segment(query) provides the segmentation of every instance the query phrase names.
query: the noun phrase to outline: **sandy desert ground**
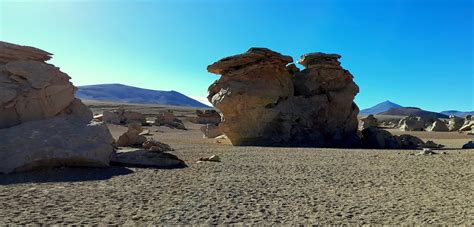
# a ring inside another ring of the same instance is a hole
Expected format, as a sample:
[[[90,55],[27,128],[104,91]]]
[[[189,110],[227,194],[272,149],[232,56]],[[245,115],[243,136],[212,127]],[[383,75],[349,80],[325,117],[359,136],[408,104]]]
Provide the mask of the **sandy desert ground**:
[[[285,223],[340,224],[474,224],[474,150],[455,149],[474,137],[455,133],[434,133],[420,132],[413,135],[447,145],[445,154],[417,156],[415,151],[391,150],[360,150],[296,148],[234,147],[227,142],[214,139],[203,139],[198,125],[186,122],[187,131],[154,126],[149,128],[154,138],[169,144],[175,149],[174,153],[188,164],[187,168],[169,170],[115,167],[101,169],[63,168],[0,176],[0,224],[22,224],[35,223],[58,224],[265,224]],[[137,110],[150,116],[166,107],[124,105],[128,109]],[[222,158],[222,163],[195,163],[200,158],[218,154]],[[122,126],[110,125],[110,129],[115,138],[127,129]],[[194,110],[175,108],[179,117],[191,116]],[[117,106],[94,103],[92,109],[96,112]],[[391,133],[402,133],[392,129]]]

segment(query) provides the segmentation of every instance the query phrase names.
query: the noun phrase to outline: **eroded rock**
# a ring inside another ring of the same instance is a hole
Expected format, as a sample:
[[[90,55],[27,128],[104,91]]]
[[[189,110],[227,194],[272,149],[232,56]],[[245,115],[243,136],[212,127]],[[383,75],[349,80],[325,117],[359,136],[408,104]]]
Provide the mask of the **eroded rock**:
[[[352,79],[352,75],[346,70],[341,67],[338,61],[339,55],[318,53],[306,54],[298,61],[306,68],[300,72],[292,67],[287,69],[286,64],[292,62],[292,58],[265,48],[251,48],[245,53],[225,58],[207,67],[209,72],[222,75],[220,79],[210,86],[208,100],[223,113],[222,121],[219,125],[220,130],[229,138],[233,145],[297,146],[334,147],[352,147],[359,143],[357,132],[358,123],[357,119],[358,107],[353,101],[359,89]]]
[[[143,129],[140,124],[136,123],[132,123],[128,125],[128,130],[118,138],[117,143],[116,141],[117,146],[125,147],[142,146],[143,143],[147,140],[145,136],[139,134],[143,131]]]
[[[164,111],[159,113],[156,118],[154,122],[154,125],[161,126],[166,126],[170,128],[174,128],[184,130],[186,130],[186,128],[181,120],[178,119],[173,113],[174,112],[167,110],[169,111]]]
[[[0,41],[0,160],[0,173],[6,173],[31,170],[41,168],[60,166],[102,167],[109,165],[110,156],[114,150],[112,145],[113,139],[106,126],[96,123],[89,123],[92,119],[92,112],[78,99],[74,97],[75,88],[70,81],[70,77],[53,65],[43,62],[50,59],[50,53],[31,47],[21,46]]]

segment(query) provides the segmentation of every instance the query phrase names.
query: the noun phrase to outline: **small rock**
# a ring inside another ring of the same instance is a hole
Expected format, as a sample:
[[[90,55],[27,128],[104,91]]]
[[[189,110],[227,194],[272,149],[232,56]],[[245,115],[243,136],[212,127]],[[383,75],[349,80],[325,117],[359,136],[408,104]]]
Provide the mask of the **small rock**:
[[[154,135],[150,133],[150,130],[144,130],[138,135],[149,135],[147,136]]]
[[[424,149],[415,155],[430,155],[439,154],[435,152],[430,148],[422,148]]]
[[[220,157],[216,155],[212,155],[211,157],[205,158],[200,158],[198,162],[198,164],[200,160],[202,163],[202,161],[217,162],[221,162],[221,161]]]

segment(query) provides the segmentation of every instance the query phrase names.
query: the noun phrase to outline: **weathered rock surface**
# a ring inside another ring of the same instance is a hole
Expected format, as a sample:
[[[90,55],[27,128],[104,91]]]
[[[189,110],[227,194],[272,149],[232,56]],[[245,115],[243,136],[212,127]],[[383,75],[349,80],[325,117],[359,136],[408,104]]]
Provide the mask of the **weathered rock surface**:
[[[52,54],[42,50],[32,47],[26,46],[22,46],[14,44],[3,42],[0,41],[0,64],[4,64],[10,62],[24,60],[31,60],[43,62],[51,59]]]
[[[186,167],[185,162],[174,155],[169,153],[156,152],[152,152],[147,150],[137,149],[128,149],[124,150],[119,150],[111,156],[111,164],[120,166],[137,167],[163,168],[165,169],[170,168],[181,168]]]
[[[219,127],[213,124],[207,124],[204,126],[200,127],[200,129],[203,134],[204,138],[215,138],[224,134],[220,131]]]
[[[358,145],[357,129],[358,123],[357,117],[359,107],[352,101],[358,92],[358,86],[353,82],[351,74],[340,66],[338,61],[339,55],[316,53],[304,55],[299,62],[307,68],[300,72],[292,67],[287,69],[286,64],[292,62],[292,58],[264,48],[251,48],[245,53],[225,58],[207,67],[209,72],[222,75],[220,79],[210,86],[208,99],[223,115],[219,128],[229,138],[233,145],[301,146],[332,147],[343,147]]]
[[[377,127],[378,125],[378,120],[371,114],[364,118],[360,119],[360,122],[359,129],[362,130],[366,128],[373,127]]]
[[[103,121],[107,123],[120,125],[134,123],[139,123],[142,125],[146,125],[146,118],[143,114],[136,112],[131,111],[127,111],[123,109],[117,109],[119,110],[108,111],[104,111],[102,117]]]
[[[0,41],[0,160],[0,172],[5,173],[30,170],[43,167],[66,166],[108,166],[110,155],[113,151],[113,140],[106,126],[90,122],[92,118],[92,112],[79,100],[74,97],[75,88],[70,81],[70,77],[53,65],[43,62],[50,59],[51,54],[35,48],[16,45]]]
[[[414,116],[408,116],[403,118],[402,118],[399,123],[400,127],[400,130],[405,131],[424,131],[426,124],[426,119],[422,117]]]
[[[186,130],[186,129],[182,121],[177,118],[171,111],[163,111],[158,114],[154,122],[154,125],[161,126],[166,126],[170,128],[174,128],[179,129]]]
[[[433,122],[433,123],[426,128],[426,131],[442,132],[446,132],[450,130],[449,129],[445,122],[442,121],[438,119],[434,119]]]
[[[213,110],[207,110],[203,111],[197,110],[196,113],[197,116],[193,119],[193,122],[197,124],[211,124],[218,125],[221,121],[221,117],[219,113],[217,111]]]
[[[93,167],[105,167],[109,165],[110,156],[114,150],[112,145],[113,139],[106,126],[100,124],[87,122],[79,118],[72,116],[63,116],[39,120],[26,122],[19,125],[4,129],[0,129],[0,159],[2,160],[0,164],[0,173],[7,173],[32,170],[45,167],[68,166]]]
[[[116,141],[117,146],[125,147],[140,146],[147,140],[145,136],[139,134],[143,131],[143,129],[140,124],[136,123],[132,123],[128,125],[128,130],[118,138],[117,143]]]
[[[449,131],[456,131],[460,129],[463,125],[464,123],[464,119],[462,118],[457,117],[453,115],[452,114],[449,118],[447,125]]]
[[[468,131],[472,131],[474,128],[474,120],[472,116],[470,115],[468,115],[465,117],[464,124],[460,127],[459,131],[461,132]]]
[[[52,65],[37,61],[29,60],[20,60],[18,61],[8,62],[4,65],[0,64],[0,128],[5,128],[20,124],[25,122],[43,119],[56,116],[66,109],[76,100],[74,96],[75,88],[69,81],[69,76]],[[88,110],[87,115],[92,114]]]

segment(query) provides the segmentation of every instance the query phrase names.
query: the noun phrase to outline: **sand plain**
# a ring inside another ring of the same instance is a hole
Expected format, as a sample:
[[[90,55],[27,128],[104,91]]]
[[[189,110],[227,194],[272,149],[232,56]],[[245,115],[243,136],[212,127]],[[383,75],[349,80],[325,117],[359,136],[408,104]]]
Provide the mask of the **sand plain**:
[[[416,151],[390,150],[245,147],[233,147],[226,141],[214,139],[203,139],[198,125],[186,122],[187,131],[154,126],[150,127],[153,138],[171,145],[174,153],[188,164],[187,168],[167,170],[156,169],[113,167],[105,169],[61,168],[0,176],[0,224],[160,224],[285,224],[455,224],[474,225],[474,150],[460,150],[458,145],[474,139],[473,137],[461,134],[416,133],[420,138],[442,143],[452,141],[443,154],[420,156],[414,155]],[[195,163],[199,158],[218,154],[222,158],[222,163]],[[122,126],[109,125],[111,131],[115,138],[126,129]],[[145,109],[151,117],[158,108],[125,105],[126,108]],[[193,110],[182,108],[181,117],[192,116]],[[92,108],[98,113],[104,105]]]

